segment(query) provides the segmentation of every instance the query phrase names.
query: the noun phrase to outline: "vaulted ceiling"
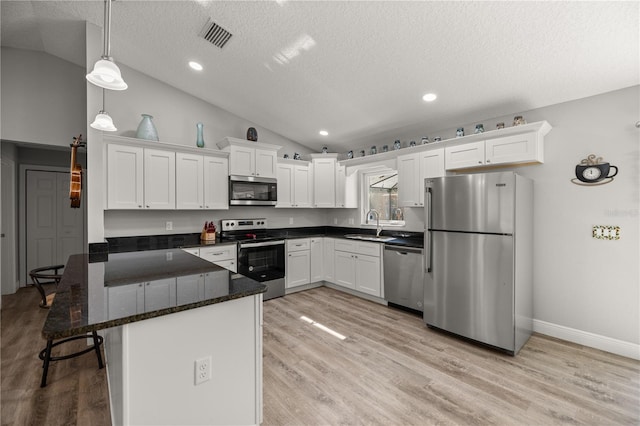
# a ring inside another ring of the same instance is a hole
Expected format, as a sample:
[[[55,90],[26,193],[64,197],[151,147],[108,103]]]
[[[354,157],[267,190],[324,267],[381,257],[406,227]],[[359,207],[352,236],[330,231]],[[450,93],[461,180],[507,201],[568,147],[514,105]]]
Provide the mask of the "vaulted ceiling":
[[[418,138],[426,129],[440,129],[589,96],[640,84],[640,2],[610,2],[318,1],[208,1],[204,0],[162,1],[116,0],[112,5],[111,52],[116,62],[124,64],[318,151],[323,144],[335,149],[348,145],[366,144],[366,140],[386,138],[391,141],[398,129],[413,130]],[[1,40],[3,46],[43,51],[84,67],[84,20],[103,27],[103,1],[1,1]],[[233,35],[221,49],[199,35],[209,19]],[[191,59],[203,64],[204,70],[196,73],[186,65]],[[439,95],[436,101],[426,104],[421,96],[430,92]],[[323,128],[330,133],[325,138],[317,133]]]

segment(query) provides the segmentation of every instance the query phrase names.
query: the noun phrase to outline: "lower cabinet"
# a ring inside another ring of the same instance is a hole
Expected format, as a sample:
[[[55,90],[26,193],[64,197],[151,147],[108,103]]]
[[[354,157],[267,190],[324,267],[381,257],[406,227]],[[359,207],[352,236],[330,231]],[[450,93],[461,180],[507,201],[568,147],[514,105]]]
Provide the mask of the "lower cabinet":
[[[285,269],[286,281],[286,287],[290,288],[306,284],[318,282],[324,280],[324,266],[323,262],[324,254],[323,237],[316,238],[307,238],[287,240],[287,253]]]
[[[375,243],[336,239],[335,244],[334,264],[335,270],[335,278],[334,283],[341,286],[378,297],[382,296],[381,244]]]
[[[218,245],[210,247],[203,247],[199,249],[199,257],[210,262],[237,273],[237,247],[235,243],[232,244]]]
[[[110,319],[114,319],[121,318],[155,310],[176,306],[177,301],[176,296],[176,278],[169,278],[164,279],[131,284],[111,287],[107,287],[108,297],[108,313]]]
[[[334,257],[335,247],[335,239],[326,236],[323,240],[323,280],[330,282],[335,282],[335,261]]]
[[[286,287],[290,288],[310,283],[311,256],[310,251],[310,240],[308,239],[299,239],[287,240],[287,253],[285,269],[286,283]]]

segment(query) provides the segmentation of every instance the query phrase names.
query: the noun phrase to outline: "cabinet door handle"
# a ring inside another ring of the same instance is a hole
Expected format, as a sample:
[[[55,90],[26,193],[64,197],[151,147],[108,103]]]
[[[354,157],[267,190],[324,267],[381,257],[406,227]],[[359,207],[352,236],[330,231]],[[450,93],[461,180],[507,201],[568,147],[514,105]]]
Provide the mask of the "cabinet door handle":
[[[478,164],[483,164],[482,161],[478,161]]]
[[[204,207],[208,209],[210,207],[208,205]]]
[[[138,205],[138,208],[142,208],[142,205]]]
[[[146,205],[146,208],[149,208],[149,205]]]
[[[203,209],[201,208],[203,208],[202,204],[199,208]]]
[[[490,163],[490,160],[488,159],[485,161],[488,163]]]

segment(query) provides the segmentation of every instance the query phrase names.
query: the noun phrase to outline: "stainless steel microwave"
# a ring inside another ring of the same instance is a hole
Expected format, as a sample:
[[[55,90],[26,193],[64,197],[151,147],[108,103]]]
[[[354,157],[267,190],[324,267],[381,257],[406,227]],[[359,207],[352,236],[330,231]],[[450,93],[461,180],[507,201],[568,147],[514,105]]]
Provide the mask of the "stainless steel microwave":
[[[238,176],[229,176],[229,205],[256,205],[263,206],[276,205],[277,199],[277,179],[273,178]]]

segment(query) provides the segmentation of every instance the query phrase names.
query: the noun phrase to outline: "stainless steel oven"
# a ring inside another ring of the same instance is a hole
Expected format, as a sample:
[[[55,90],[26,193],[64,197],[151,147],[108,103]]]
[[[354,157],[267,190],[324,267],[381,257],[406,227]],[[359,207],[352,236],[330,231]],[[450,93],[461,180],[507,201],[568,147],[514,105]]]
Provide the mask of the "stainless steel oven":
[[[264,300],[285,295],[285,248],[284,239],[268,235],[266,219],[255,219],[221,220],[221,241],[234,241],[238,242],[237,257],[238,273],[267,285],[267,291],[263,296]]]
[[[229,176],[229,205],[275,205],[277,201],[277,179],[273,178],[252,177],[242,176]]]

